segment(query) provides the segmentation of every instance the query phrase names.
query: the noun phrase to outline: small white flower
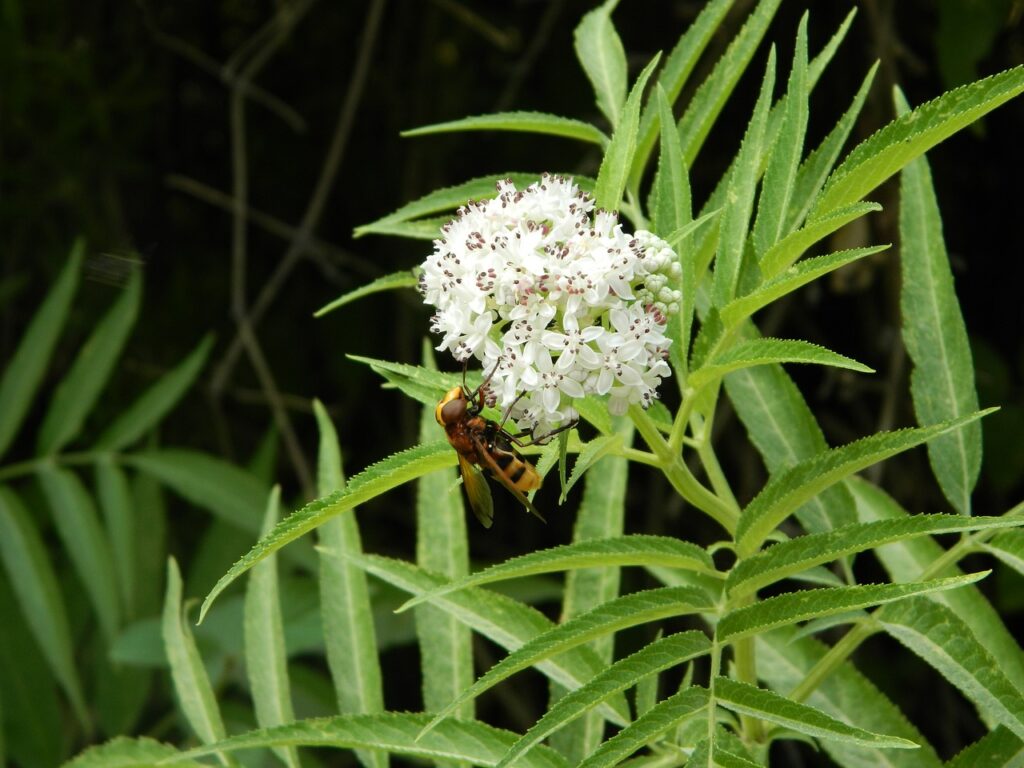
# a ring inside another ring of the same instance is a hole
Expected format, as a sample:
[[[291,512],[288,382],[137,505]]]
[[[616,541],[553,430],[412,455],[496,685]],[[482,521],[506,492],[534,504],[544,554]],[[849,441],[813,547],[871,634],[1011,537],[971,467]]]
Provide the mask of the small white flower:
[[[489,383],[490,397],[503,409],[515,403],[511,415],[521,426],[539,433],[574,417],[571,400],[589,395],[609,396],[609,410],[618,414],[634,403],[647,407],[657,396],[657,387],[670,373],[667,358],[666,317],[677,311],[681,295],[677,285],[681,272],[675,253],[663,240],[648,232],[624,233],[616,214],[594,209],[593,200],[569,179],[546,175],[523,191],[507,179],[498,183],[496,198],[467,204],[442,231],[423,267],[419,286],[425,302],[436,307],[431,329],[443,336],[438,350],[448,349],[458,359],[478,358],[486,371],[495,370]]]

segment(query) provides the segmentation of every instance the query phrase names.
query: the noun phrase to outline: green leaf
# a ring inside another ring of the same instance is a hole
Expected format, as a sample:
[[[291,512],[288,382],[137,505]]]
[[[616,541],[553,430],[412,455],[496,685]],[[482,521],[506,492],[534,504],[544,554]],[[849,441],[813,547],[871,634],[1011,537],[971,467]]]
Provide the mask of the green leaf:
[[[345,488],[306,505],[281,521],[246,554],[234,564],[207,595],[200,612],[200,623],[217,596],[239,576],[268,555],[320,525],[327,520],[391,489],[425,474],[455,464],[456,456],[446,441],[437,441],[400,452],[371,466],[351,479]]]
[[[406,221],[388,221],[381,224],[364,225],[360,230],[360,234],[371,234],[384,236],[402,237],[417,240],[432,241],[444,236],[443,228],[453,220],[454,214],[450,213],[445,215],[429,217]],[[491,196],[496,194],[492,189]]]
[[[573,529],[573,544],[579,544],[623,536],[626,494],[629,469],[628,461],[623,457],[607,456],[586,477],[582,498]],[[620,569],[611,563],[603,563],[596,568],[568,570],[562,599],[561,620],[566,621],[618,596],[620,591]],[[596,749],[603,739],[606,724],[598,711],[592,711],[561,732],[551,744],[572,761],[577,763]],[[614,636],[606,636],[591,641],[589,645],[604,664],[610,664],[614,654]],[[614,439],[627,445],[633,440],[633,424],[629,419],[615,419]],[[549,700],[552,706],[567,692],[561,686],[549,685]],[[570,486],[579,475],[577,469],[584,460],[585,446],[574,466]]]
[[[584,488],[584,495],[572,529],[572,544],[622,536],[626,513],[626,486],[629,473],[629,462],[621,457],[607,457],[602,460],[600,469],[588,473]],[[620,568],[610,566],[567,571],[562,599],[561,621],[566,621],[616,597],[620,588]],[[559,733],[550,744],[572,762],[577,763],[598,748],[604,735],[604,719],[595,711]],[[608,636],[591,641],[589,645],[605,665],[610,664],[614,649],[614,637]],[[633,423],[625,419],[616,419],[616,433],[608,437],[622,444],[624,438],[633,439]],[[591,453],[587,450],[593,442],[605,438],[599,437],[587,444],[572,468],[572,475],[563,495],[580,475],[578,469],[585,460],[584,451],[593,457],[601,453],[600,447]],[[566,693],[560,685],[549,685],[549,699],[552,705]]]
[[[688,587],[666,587],[647,590],[622,596],[598,606],[590,611],[572,618],[533,639],[494,665],[468,689],[435,716],[427,730],[446,718],[464,701],[476,697],[499,682],[522,670],[597,638],[612,634],[620,630],[661,619],[712,610],[702,592]]]
[[[874,733],[842,722],[812,707],[792,701],[771,691],[719,676],[714,683],[714,697],[717,703],[739,714],[752,716],[816,738],[841,741],[862,746],[898,749],[916,749],[920,745],[906,739]]]
[[[921,748],[912,752],[883,750],[854,745],[832,740],[821,741],[821,747],[841,766],[886,766],[890,768],[939,768],[941,762],[928,742],[909,722],[901,711],[849,662],[844,662],[823,679],[809,695],[805,703],[842,721],[872,732],[882,732],[918,743]],[[759,636],[755,638],[758,664],[758,676],[778,692],[791,692],[832,649],[812,638],[798,638],[796,628],[786,627]],[[961,594],[969,589],[940,593],[939,596]]]
[[[872,374],[872,369],[856,361],[815,344],[799,340],[760,338],[740,343],[713,357],[711,361],[692,372],[688,381],[689,386],[696,390],[716,381],[728,373],[745,368],[776,363],[793,363],[826,365]]]
[[[66,610],[55,572],[42,539],[17,495],[6,487],[0,485],[0,556],[26,622],[38,647],[54,676],[64,690],[80,723],[85,724],[88,720],[81,684],[74,663],[71,638]]]
[[[678,124],[679,133],[684,143],[684,156],[688,167],[692,167],[700,148],[753,56],[782,0],[761,0],[744,25],[697,91]]]
[[[978,640],[998,662],[1000,668],[1020,691],[1024,691],[1024,657],[1017,639],[1010,633],[997,612],[976,587],[968,588],[933,594],[930,599],[946,606],[972,627]],[[888,572],[892,581],[912,581],[920,578],[922,573],[931,567],[947,551],[929,538],[919,538],[882,546],[875,550],[875,554]],[[907,518],[909,514],[881,489],[859,478],[853,478],[847,483],[855,499],[859,518],[865,521]],[[961,573],[954,565],[944,571],[945,576]]]
[[[585,398],[574,400],[573,405],[582,419],[596,428],[599,433],[607,435],[611,433],[613,428],[611,419],[605,399],[592,395]]]
[[[755,290],[730,302],[720,312],[721,321],[727,329],[733,328],[756,312],[801,287],[837,269],[862,258],[887,250],[889,245],[850,249],[804,260],[763,283]]]
[[[281,608],[279,600],[276,558],[272,555],[253,568],[250,572],[245,594],[243,628],[246,669],[251,689],[257,724],[265,728],[288,723],[294,720],[288,674]],[[267,531],[277,522],[279,514],[280,486],[274,486],[270,493],[262,530]],[[294,748],[285,747],[274,750],[279,758],[291,768],[299,765],[298,756]]]
[[[120,623],[120,609],[117,583],[109,543],[100,523],[93,501],[78,477],[71,472],[49,464],[41,467],[37,475],[51,511],[57,532],[95,610],[104,636],[108,642],[113,639]]]
[[[689,762],[695,766],[709,765],[715,768],[760,768],[760,764],[752,761],[747,758],[725,750],[717,742],[712,748],[709,741],[705,739],[699,743],[691,754]]]
[[[828,449],[820,428],[798,389],[780,365],[770,365],[736,371],[725,378],[725,386],[731,402],[770,472],[776,474],[801,461]],[[856,511],[850,492],[842,485],[835,485],[804,503],[795,513],[802,524],[811,532],[820,532],[854,522],[856,518]]]
[[[167,585],[161,625],[164,644],[179,705],[188,722],[202,743],[211,744],[225,738],[225,730],[215,695],[182,608],[182,583],[176,560],[168,557]]]
[[[974,768],[978,766],[986,766],[992,768],[1019,768],[1024,757],[1024,742],[1005,727],[998,725],[995,729],[973,744],[962,751],[954,758],[946,764],[946,768]]]
[[[176,759],[180,754],[174,746],[146,737],[131,738],[123,736],[119,736],[105,743],[90,747],[68,762],[62,768],[146,768],[160,763],[165,760],[173,760],[175,766],[187,768],[201,768],[202,764],[190,760],[184,761]]]
[[[314,398],[312,405],[320,437],[317,459],[317,491],[322,497],[343,488],[345,481],[342,463],[342,454],[336,430],[329,414],[320,400]]]
[[[386,230],[389,226],[426,216],[452,211],[470,200],[490,199],[496,196],[498,180],[511,179],[518,188],[522,189],[539,180],[539,173],[505,173],[476,178],[455,186],[438,189],[400,208],[392,213],[373,222],[356,228],[353,236],[357,238],[369,234],[378,234]],[[576,183],[583,187],[586,183],[585,179],[575,178]],[[433,237],[439,236],[436,230]]]
[[[126,464],[158,480],[192,503],[211,512],[219,518],[248,533],[258,534],[260,529],[259,510],[264,507],[268,489],[251,474],[226,461],[200,452],[183,449],[160,449],[144,451],[127,455],[123,459]]]
[[[433,408],[445,392],[462,382],[458,374],[427,369],[423,367],[374,359],[355,355],[346,355],[349,359],[366,364],[376,373],[381,376],[391,385],[399,389],[408,396],[426,406]],[[478,382],[466,383],[470,386]],[[478,372],[473,372],[475,378]]]
[[[409,757],[446,762],[461,761],[475,765],[492,765],[497,763],[518,735],[497,729],[480,722],[449,720],[421,739],[418,735],[430,716],[411,713],[381,713],[372,715],[349,715],[305,720],[289,725],[253,731],[230,738],[204,748],[196,749],[183,753],[184,757],[197,757],[218,752],[288,745],[300,746],[382,750]],[[543,747],[535,751],[521,764],[521,768],[567,768],[566,760],[551,749]]]
[[[917,422],[922,425],[939,422],[978,410],[978,399],[974,379],[974,368],[966,329],[955,290],[942,232],[942,223],[927,161],[922,157],[905,166],[900,179],[901,307],[903,341],[914,367],[911,373],[911,390]],[[970,496],[979,474],[981,462],[981,424],[975,423],[928,443],[928,453],[933,472],[946,497],[959,513],[971,514]],[[901,92],[896,90],[897,111],[905,113],[909,108]]]
[[[131,480],[133,511],[136,521],[135,547],[138,554],[136,564],[134,590],[137,615],[157,616],[162,606],[165,586],[164,581],[165,566],[163,561],[167,553],[169,519],[166,498],[160,485],[152,478],[143,474],[135,473]]]
[[[0,458],[4,454],[17,432],[37,392],[51,354],[63,326],[78,283],[79,272],[85,245],[79,240],[74,243],[67,263],[22,336],[14,355],[5,365],[0,384]]]
[[[94,690],[92,697],[100,730],[107,734],[126,733],[136,730],[153,688],[154,676],[152,670],[141,670],[114,664],[106,647],[103,654],[96,658],[97,667],[94,671]]]
[[[581,687],[564,696],[551,706],[547,713],[518,740],[496,768],[510,764],[520,755],[528,751],[541,741],[576,718],[592,709],[610,696],[637,684],[645,678],[678,665],[709,652],[711,646],[707,636],[698,631],[688,631],[660,638],[612,665]]]
[[[692,203],[688,169],[683,158],[679,134],[675,127],[675,121],[664,91],[659,84],[655,90],[655,98],[659,110],[661,129],[661,138],[658,165],[652,189],[653,204],[649,206],[651,210],[652,231],[662,237],[668,237],[692,221]]]
[[[591,548],[601,548],[601,542],[623,541],[626,491],[629,471],[628,461],[620,457],[606,457],[601,462],[601,469],[588,474],[573,530],[573,543],[560,550],[564,556],[568,550],[579,555]],[[562,604],[562,616],[563,620],[587,611],[617,596],[619,592],[620,572],[614,556],[591,562],[592,568],[572,567],[567,569],[567,578]],[[615,437],[627,444],[632,441],[633,425],[628,419],[617,419]],[[600,640],[590,644],[606,664],[611,661],[612,645]],[[511,564],[520,558],[512,558],[495,567]],[[582,450],[578,462],[584,458]],[[524,557],[541,554],[536,552]],[[699,557],[705,554],[701,549]]]
[[[473,588],[438,597],[432,604],[444,610],[475,631],[509,651],[515,651],[558,626],[534,608],[499,593]],[[365,555],[358,558],[350,556],[351,560],[379,578],[414,595],[421,595],[445,584],[443,577],[425,572],[413,564],[378,556]],[[539,661],[535,667],[551,680],[571,689],[579,688],[606,667],[589,647],[576,647],[561,655]],[[622,696],[601,707],[605,718],[620,726],[628,722],[628,709]]]
[[[977,640],[970,624],[945,606],[926,599],[916,599],[888,607],[874,617],[887,632],[933,667],[975,704],[990,721],[1004,725],[1020,738],[1024,737],[1024,700],[993,657]]]
[[[814,59],[810,63],[808,71],[808,83],[812,91],[843,40],[851,25],[856,10],[851,10],[847,15],[837,31]],[[726,202],[727,187],[736,167],[738,158],[734,158],[728,169],[720,178],[713,192],[702,207],[705,212],[723,206]],[[774,144],[781,129],[784,113],[785,97],[773,106],[769,114],[766,132],[768,145]],[[713,238],[718,234],[712,231],[703,235],[697,245],[698,250],[702,253],[706,250],[714,252]],[[698,264],[710,263],[710,254],[702,260],[698,260]],[[798,191],[800,176],[798,176]]]
[[[1014,531],[998,535],[991,541],[978,544],[982,549],[1019,573],[1024,574],[1024,533]],[[975,519],[985,519],[983,518],[971,518]]]
[[[736,540],[742,554],[749,555],[757,550],[768,535],[798,507],[824,489],[869,466],[991,413],[991,409],[932,426],[879,433],[834,449],[820,453],[772,476],[758,495],[744,508],[737,527]]]
[[[849,107],[826,137],[818,146],[802,163],[796,177],[790,209],[787,215],[787,228],[799,226],[805,219],[833,168],[859,115],[878,69],[877,61],[870,68]],[[854,15],[852,10],[848,20]]]
[[[362,553],[360,532],[355,514],[328,519],[318,530],[319,544],[319,598],[325,650],[339,710],[343,713],[370,714],[384,711],[381,671],[372,608],[366,576],[361,569],[334,553]],[[318,458],[318,491],[324,497],[345,487],[340,446],[335,428],[322,404],[314,399],[313,407],[320,434]],[[356,753],[360,762],[369,768],[386,768],[388,755],[377,752],[361,751]]]
[[[625,458],[608,456],[600,461],[600,466],[587,474],[582,500],[572,530],[573,545],[623,536],[626,515],[626,492],[629,475],[629,463]],[[609,563],[595,568],[573,568],[566,573],[565,586],[562,592],[561,621],[566,621],[616,597],[621,587],[621,569]],[[604,736],[604,720],[596,709],[559,732],[551,745],[572,762],[577,763],[598,748]],[[609,665],[614,654],[614,637],[608,636],[595,639],[588,644],[604,665]],[[613,437],[622,445],[633,441],[633,423],[629,419],[615,418]],[[551,683],[548,687],[551,706],[566,693],[565,687]],[[578,467],[586,460],[583,451],[573,467],[569,485],[579,476]]]
[[[584,568],[635,566],[659,566],[696,571],[713,575],[717,573],[711,558],[704,549],[691,543],[670,537],[643,535],[631,535],[600,539],[588,539],[515,557],[426,593],[405,603],[398,610],[403,611],[424,601],[432,601],[456,591],[502,580]]]
[[[560,495],[559,504],[563,504],[569,492],[579,479],[595,464],[611,454],[620,453],[623,447],[623,440],[621,435],[615,434],[611,435],[601,435],[585,443],[581,447],[570,476],[563,488]]]
[[[603,4],[584,15],[574,31],[574,48],[578,59],[594,90],[597,106],[613,126],[617,126],[626,96],[627,67],[625,50],[611,20],[611,14],[619,0],[607,0]]]
[[[101,450],[116,451],[134,443],[159,423],[194,383],[206,360],[213,345],[213,336],[207,335],[183,361],[163,376],[117,416],[96,442],[95,447]]]
[[[959,515],[932,514],[911,516],[900,519],[851,524],[826,533],[811,534],[775,544],[768,549],[738,563],[730,572],[726,582],[726,590],[732,598],[739,598],[820,564],[832,561],[844,556],[916,537],[946,533],[1014,527],[1024,525],[1024,519],[1008,517],[981,517],[965,518]]]
[[[680,38],[666,59],[657,79],[657,85],[666,95],[671,110],[671,104],[675,102],[693,69],[727,13],[734,0],[712,0],[703,7],[698,16]],[[641,115],[637,148],[631,172],[631,184],[637,187],[659,133],[659,121],[663,132],[666,125],[659,105],[648,101]],[[668,124],[677,133],[674,119]]]
[[[110,455],[103,455],[95,463],[95,473],[97,493],[113,560],[114,570],[125,615],[131,617],[135,612],[135,582],[138,557],[136,544],[138,533],[134,511],[134,503],[125,473]]]
[[[758,257],[763,254],[786,233],[786,218],[791,202],[798,167],[803,150],[808,114],[809,86],[807,80],[807,12],[804,13],[799,24],[793,61],[785,99],[785,111],[778,137],[775,141],[764,179],[752,236],[755,252]]]
[[[719,208],[706,213],[684,225],[664,238],[673,248],[680,248],[688,238],[707,223],[714,221],[721,211]],[[683,258],[681,254],[679,258]]]
[[[611,211],[619,210],[621,201],[636,148],[640,108],[645,86],[660,58],[659,52],[651,60],[637,78],[622,109],[621,118],[615,121],[616,127],[603,158],[598,174],[594,192],[595,204],[600,208]]]
[[[54,393],[38,435],[37,450],[41,456],[59,452],[70,440],[77,436],[86,417],[92,410],[113,369],[137,316],[141,292],[141,278],[137,269],[132,275],[117,301],[100,321],[81,347],[70,369]]]
[[[404,137],[414,137],[442,133],[483,130],[516,131],[558,136],[596,144],[603,147],[607,144],[608,138],[604,133],[589,123],[548,113],[529,111],[512,111],[467,117],[458,120],[434,124],[404,131],[400,134]],[[623,97],[625,92],[625,79],[622,83]]]
[[[875,584],[804,590],[782,594],[733,611],[724,616],[717,626],[717,637],[720,642],[733,641],[777,627],[819,617],[828,616],[901,600],[917,595],[957,588],[976,582],[988,575],[990,570],[967,575],[919,582],[891,584]]]
[[[701,712],[709,705],[709,695],[707,689],[699,687],[692,687],[683,690],[661,701],[650,710],[602,744],[600,748],[580,764],[577,768],[607,768],[614,766],[662,733]]]
[[[449,469],[421,477],[417,482],[416,511],[416,563],[423,570],[455,579],[468,574],[469,560],[466,519],[462,491],[456,484],[456,471]],[[473,658],[471,630],[449,613],[431,606],[424,606],[416,612],[415,619],[421,659],[430,659],[429,664],[421,664],[424,710],[435,712],[473,682]],[[433,407],[427,404],[420,412],[420,440],[429,440],[438,430]],[[469,703],[458,712],[459,719],[473,720],[475,716],[473,703]],[[430,345],[424,342],[423,358],[428,365],[432,360]]]
[[[66,755],[67,748],[62,738],[55,738],[55,734],[62,734],[65,728],[72,727],[62,706],[56,684],[35,640],[23,622],[17,619],[5,621],[0,637],[0,688],[7,708],[5,712],[5,749],[11,765],[48,767],[59,763]],[[0,578],[0,617],[16,617],[19,612],[6,579]]]
[[[810,215],[813,220],[837,208],[859,200],[909,163],[934,146],[1002,104],[1024,91],[1024,65],[1014,68],[950,91],[896,119],[857,146],[828,180]]]
[[[659,698],[660,676],[659,672],[655,671],[637,681],[635,685],[634,698],[634,706],[635,716],[639,718],[655,706]],[[679,688],[691,687],[693,665],[689,665],[684,669],[683,676],[684,681]],[[662,638],[662,631],[658,630],[655,637],[655,642]]]
[[[346,293],[316,311],[313,316],[318,318],[366,296],[385,291],[417,286],[418,278],[412,270],[404,270],[380,277],[367,284]]]
[[[804,227],[791,233],[770,247],[762,256],[759,264],[762,274],[766,280],[783,275],[800,257],[808,248],[852,221],[870,212],[880,211],[882,206],[872,202],[860,202],[834,210],[829,215],[807,223]]]
[[[713,305],[720,307],[728,303],[736,294],[754,199],[763,157],[771,149],[765,140],[766,128],[775,77],[775,51],[774,46],[770,52],[759,96],[747,128],[729,180],[726,196],[727,203],[722,214],[718,251],[715,262],[712,290]]]

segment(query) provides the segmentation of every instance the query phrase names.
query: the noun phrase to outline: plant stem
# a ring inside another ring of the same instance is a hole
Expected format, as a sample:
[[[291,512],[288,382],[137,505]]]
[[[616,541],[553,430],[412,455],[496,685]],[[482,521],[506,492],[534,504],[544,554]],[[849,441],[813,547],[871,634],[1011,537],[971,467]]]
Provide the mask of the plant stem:
[[[722,470],[710,440],[706,436],[698,442],[698,454],[712,487],[717,495],[727,501],[737,509],[741,509]],[[700,418],[694,415],[694,419]],[[705,428],[702,423],[701,428]]]
[[[673,452],[654,423],[643,409],[635,405],[630,405],[629,414],[641,435],[659,461],[662,471],[673,486],[687,502],[703,511],[723,526],[730,535],[734,534],[739,515],[739,508],[720,498],[700,484],[683,462],[679,454]]]
[[[755,638],[751,636],[736,641],[733,646],[736,674],[737,680],[757,687],[756,655]],[[764,737],[764,725],[761,720],[751,715],[741,714],[740,720],[745,743],[760,743]],[[749,595],[730,608],[734,610],[753,603],[755,599],[755,595]]]
[[[798,685],[786,697],[793,701],[801,702],[808,696],[837,668],[867,639],[873,634],[878,631],[873,622],[867,621],[858,624],[851,628],[814,666]]]
[[[661,464],[657,457],[652,453],[632,448],[623,448],[619,455],[631,461],[654,467],[660,468]]]
[[[674,453],[680,453],[683,443],[690,414],[696,399],[696,392],[692,389],[688,387],[683,391],[683,399],[675,418],[673,424],[669,439],[669,446]]]
[[[716,705],[715,700],[716,692],[716,680],[720,673],[721,663],[721,647],[718,642],[716,630],[712,639],[712,643],[709,656],[710,660],[710,665],[708,685],[709,691],[708,733],[709,749],[715,742],[715,733],[716,719],[715,715]],[[709,754],[713,754],[713,749],[710,749]]]
[[[119,460],[119,454],[100,450],[43,456],[11,464],[0,468],[0,482],[31,475],[37,472],[40,468],[50,465],[68,466],[89,464],[94,463],[107,456],[111,456],[115,461]]]

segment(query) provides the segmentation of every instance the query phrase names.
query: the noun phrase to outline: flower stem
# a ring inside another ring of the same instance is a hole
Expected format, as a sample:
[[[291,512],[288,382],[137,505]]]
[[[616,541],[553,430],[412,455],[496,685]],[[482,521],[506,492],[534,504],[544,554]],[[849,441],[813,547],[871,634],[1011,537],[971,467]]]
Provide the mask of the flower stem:
[[[659,461],[662,471],[673,486],[687,502],[700,509],[718,522],[731,536],[735,531],[740,511],[736,506],[720,498],[700,483],[685,464],[678,452],[673,452],[669,444],[662,436],[654,422],[643,409],[636,405],[630,405],[629,415],[643,438]]]
[[[722,470],[710,440],[706,434],[698,443],[698,455],[714,491],[719,497],[724,499],[739,511],[740,507]],[[707,427],[703,423],[699,429],[703,430]],[[691,419],[698,419],[699,417],[695,415]]]
[[[687,386],[683,393],[683,399],[679,409],[675,417],[669,439],[669,447],[676,454],[680,453],[683,443],[686,431],[686,427],[689,421],[689,416],[692,411],[696,398],[696,392]]]

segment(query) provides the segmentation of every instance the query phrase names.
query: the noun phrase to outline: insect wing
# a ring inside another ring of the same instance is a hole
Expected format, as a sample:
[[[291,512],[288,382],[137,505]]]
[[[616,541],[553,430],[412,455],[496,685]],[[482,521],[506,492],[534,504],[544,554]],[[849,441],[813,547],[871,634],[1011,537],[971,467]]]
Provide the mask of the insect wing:
[[[484,444],[475,435],[471,437],[481,462],[485,464],[496,480],[515,496],[524,507],[541,520],[546,522],[546,520],[527,497],[518,489],[514,486],[490,454]]]
[[[473,512],[482,525],[486,528],[490,528],[493,521],[493,502],[487,481],[477,469],[466,458],[459,454],[458,458],[464,486]]]

